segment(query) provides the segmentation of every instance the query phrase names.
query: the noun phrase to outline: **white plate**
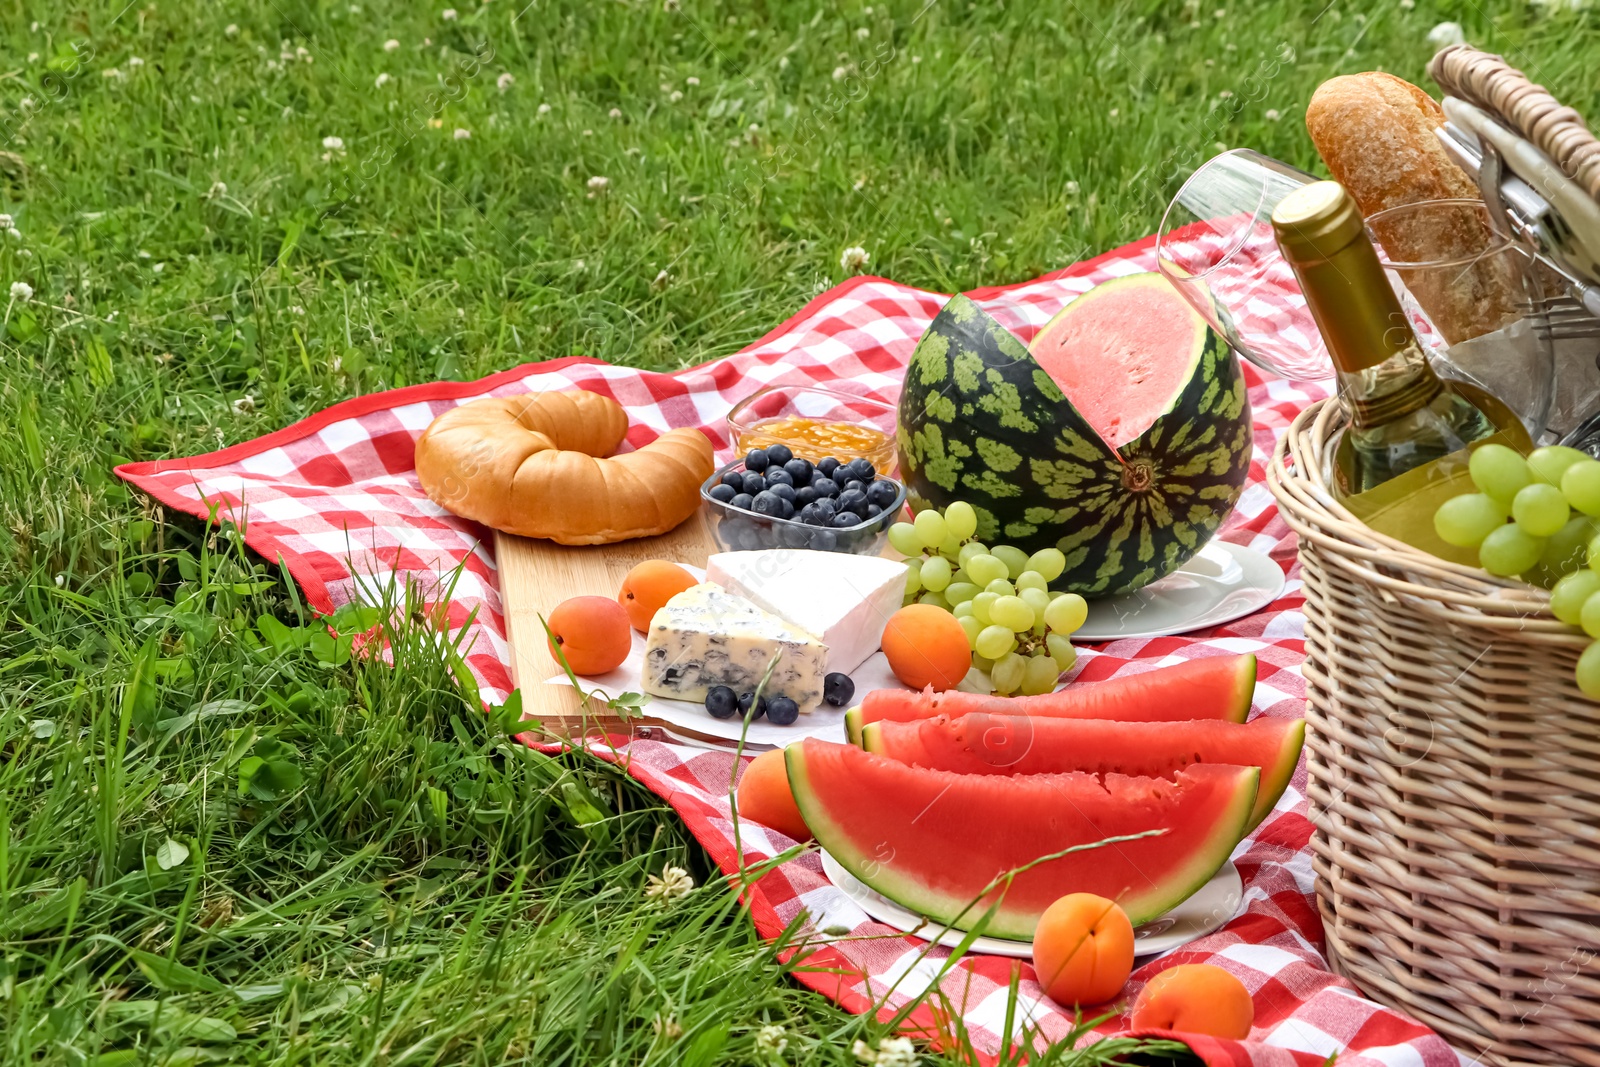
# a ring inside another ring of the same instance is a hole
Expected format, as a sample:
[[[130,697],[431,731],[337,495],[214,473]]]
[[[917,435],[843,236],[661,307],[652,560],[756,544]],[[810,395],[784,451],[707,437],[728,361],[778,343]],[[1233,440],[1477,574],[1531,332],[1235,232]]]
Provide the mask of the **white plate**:
[[[1230,860],[1192,897],[1157,919],[1135,928],[1135,951],[1138,957],[1163,953],[1181,947],[1221,927],[1238,912],[1242,899],[1242,880]],[[966,933],[916,914],[877,893],[857,879],[825,851],[819,850],[825,873],[830,881],[874,920],[950,948],[958,945]],[[970,953],[1031,959],[1032,943],[980,936],[968,948]]]
[[[1276,599],[1286,583],[1282,569],[1268,556],[1249,548],[1214,539],[1176,572],[1133,593],[1090,602],[1086,623],[1072,638],[1075,642],[1165,636],[1220,625],[1253,613]]]

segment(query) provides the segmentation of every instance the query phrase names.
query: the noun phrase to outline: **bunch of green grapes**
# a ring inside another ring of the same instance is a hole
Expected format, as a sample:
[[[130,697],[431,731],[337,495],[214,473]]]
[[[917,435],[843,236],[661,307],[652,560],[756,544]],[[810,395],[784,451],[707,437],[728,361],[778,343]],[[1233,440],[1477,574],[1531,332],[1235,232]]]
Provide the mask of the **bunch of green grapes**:
[[[1510,447],[1491,443],[1475,450],[1468,466],[1477,493],[1461,495],[1443,503],[1435,515],[1435,528],[1441,539],[1456,547],[1477,548],[1480,566],[1493,575],[1516,576],[1551,589],[1551,609],[1557,618],[1596,639],[1581,656],[1575,673],[1578,686],[1589,697],[1600,700],[1600,461],[1578,450],[1562,446],[1540,447],[1525,458]]]
[[[989,673],[995,693],[1041,694],[1052,690],[1060,673],[1073,667],[1077,655],[1069,637],[1085,623],[1088,605],[1080,594],[1049,591],[1048,583],[1061,575],[1067,562],[1063,553],[1052,547],[1030,554],[1010,545],[988,546],[974,539],[978,519],[972,506],[958,500],[942,511],[928,509],[918,513],[912,523],[897,523],[888,530],[891,546],[908,557],[905,602],[930,604],[951,611],[967,635],[975,666]]]

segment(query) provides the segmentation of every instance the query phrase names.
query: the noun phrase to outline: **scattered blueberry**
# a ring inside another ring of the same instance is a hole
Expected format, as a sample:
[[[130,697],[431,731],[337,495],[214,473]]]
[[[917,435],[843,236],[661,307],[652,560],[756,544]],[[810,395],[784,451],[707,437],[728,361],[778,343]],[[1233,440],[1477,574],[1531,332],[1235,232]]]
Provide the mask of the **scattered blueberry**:
[[[817,473],[813,478],[812,487],[819,497],[836,497],[840,490],[839,485],[829,477]]]
[[[785,503],[781,497],[770,491],[762,491],[754,496],[750,510],[756,514],[772,517],[780,517]]]
[[[831,478],[833,473],[840,465],[839,460],[833,457],[825,457],[817,462],[816,466],[816,470],[825,476]]]
[[[794,479],[787,470],[779,467],[772,467],[767,470],[765,477],[765,483],[769,488],[776,485],[794,485]]]
[[[748,493],[740,492],[727,502],[730,507],[747,512],[753,508],[753,496]]]
[[[808,505],[818,499],[817,491],[809,485],[805,485],[795,491],[794,501],[798,507],[803,507]]]
[[[801,457],[794,457],[784,464],[784,468],[790,475],[796,484],[809,484],[813,473],[813,467],[811,462]]]
[[[769,491],[792,503],[796,503],[797,495],[796,491],[791,485],[779,483],[769,487]]]
[[[756,703],[753,710],[751,705],[754,700],[754,693],[746,693],[739,697],[737,706],[740,713],[748,720],[752,721],[763,716],[769,709],[769,703],[765,695]]]
[[[749,452],[745,459],[745,469],[759,473],[766,470],[770,461],[769,454],[765,450],[756,449]]]
[[[867,487],[866,494],[867,500],[881,509],[891,507],[898,496],[898,488],[892,481],[884,480],[876,480]]]
[[[721,484],[725,484],[734,488],[736,492],[741,491],[745,472],[736,470],[729,470],[721,477]]]
[[[704,701],[707,712],[717,719],[726,719],[732,717],[739,708],[739,701],[736,693],[730,687],[718,685],[710,688]]]
[[[712,499],[722,503],[729,503],[737,494],[735,487],[725,483],[719,483],[710,490],[709,494]]]
[[[753,496],[767,487],[766,479],[759,473],[748,471],[743,474],[740,488],[742,492],[749,494]]]
[[[769,721],[776,725],[786,726],[795,722],[799,716],[799,709],[797,704],[793,699],[783,696],[773,698],[767,705],[766,714]]]
[[[822,551],[835,551],[838,544],[837,535],[832,529],[816,529],[811,533],[810,546],[813,550]]]
[[[858,515],[864,513],[869,502],[865,493],[858,489],[847,489],[838,496],[837,505],[839,511],[852,512]]]
[[[793,458],[793,453],[788,447],[780,443],[767,446],[765,452],[771,463],[781,465],[786,463]]]
[[[858,525],[863,521],[857,514],[850,511],[839,511],[832,519],[831,526],[837,529],[844,529]]]
[[[876,478],[877,474],[875,467],[870,461],[864,458],[858,458],[851,461],[848,465],[853,473],[854,477],[864,482],[870,482]]]
[[[843,707],[849,704],[855,693],[855,686],[852,680],[848,675],[838,672],[833,672],[826,675],[824,679],[824,703],[834,707]]]

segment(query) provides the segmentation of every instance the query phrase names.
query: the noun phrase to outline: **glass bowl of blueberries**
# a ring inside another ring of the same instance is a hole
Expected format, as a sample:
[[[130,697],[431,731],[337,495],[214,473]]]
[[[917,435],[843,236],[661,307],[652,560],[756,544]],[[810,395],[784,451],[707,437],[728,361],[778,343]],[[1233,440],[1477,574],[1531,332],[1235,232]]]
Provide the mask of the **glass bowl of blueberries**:
[[[787,548],[866,554],[881,553],[888,527],[896,521],[906,502],[906,489],[900,482],[879,474],[869,459],[825,457],[815,463],[795,455],[787,445],[774,444],[755,450],[716,471],[702,486],[702,496],[713,513],[712,533],[723,551]]]

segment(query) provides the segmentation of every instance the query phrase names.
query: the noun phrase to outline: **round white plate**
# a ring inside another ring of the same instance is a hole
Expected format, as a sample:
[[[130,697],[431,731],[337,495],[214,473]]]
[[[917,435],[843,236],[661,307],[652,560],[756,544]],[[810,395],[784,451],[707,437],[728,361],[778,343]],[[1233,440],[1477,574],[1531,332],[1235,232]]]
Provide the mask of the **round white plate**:
[[[1221,927],[1236,914],[1242,901],[1242,880],[1230,860],[1192,897],[1157,919],[1135,928],[1135,951],[1138,957],[1162,953],[1181,947]],[[881,895],[854,877],[824,850],[819,850],[824,871],[831,882],[876,921],[947,947],[956,947],[966,935],[964,931],[946,927],[936,921],[920,916]],[[1033,943],[980,936],[968,947],[970,953],[1031,959]]]
[[[1286,583],[1283,571],[1270,557],[1246,547],[1213,539],[1176,572],[1133,593],[1089,602],[1086,624],[1071,636],[1074,641],[1101,641],[1171,635],[1227,623],[1259,610],[1276,599]]]

